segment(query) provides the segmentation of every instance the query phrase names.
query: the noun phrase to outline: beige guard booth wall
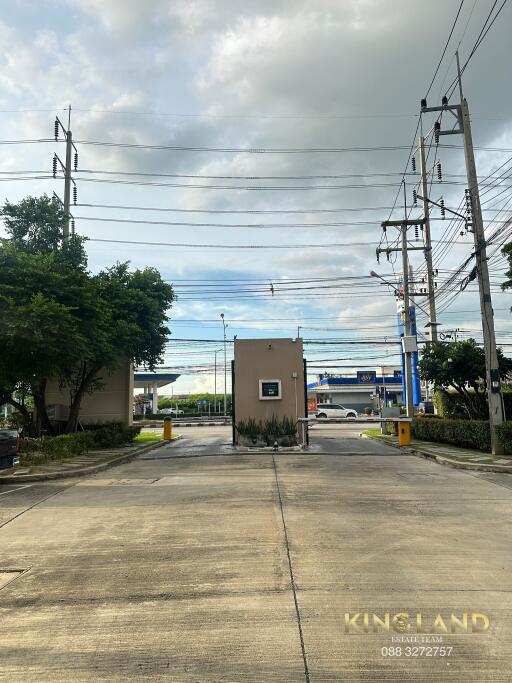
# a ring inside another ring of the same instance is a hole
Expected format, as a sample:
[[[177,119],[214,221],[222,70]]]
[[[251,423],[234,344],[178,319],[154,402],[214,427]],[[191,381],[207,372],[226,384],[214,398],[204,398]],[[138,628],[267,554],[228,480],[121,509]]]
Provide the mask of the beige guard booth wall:
[[[133,420],[133,392],[134,374],[132,365],[127,363],[109,374],[105,371],[99,373],[105,385],[103,390],[97,391],[92,394],[87,394],[82,398],[79,420],[83,425],[110,422],[121,422],[132,424]],[[60,390],[57,381],[49,381],[46,393],[46,402],[48,406],[55,404],[69,406],[69,392]]]
[[[269,418],[274,414],[279,418],[288,417],[295,420],[305,416],[304,379],[303,347],[302,339],[234,339],[235,397],[235,418],[236,422],[253,418],[257,421]],[[261,400],[259,394],[259,380],[281,380],[281,400]]]

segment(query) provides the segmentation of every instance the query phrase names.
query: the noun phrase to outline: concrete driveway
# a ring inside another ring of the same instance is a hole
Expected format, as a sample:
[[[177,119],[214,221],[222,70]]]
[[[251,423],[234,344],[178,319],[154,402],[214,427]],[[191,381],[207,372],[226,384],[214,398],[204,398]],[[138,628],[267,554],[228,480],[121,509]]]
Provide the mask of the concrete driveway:
[[[183,429],[184,440],[145,454],[139,460],[85,479],[20,488],[0,487],[0,625],[0,680],[19,682],[132,681],[208,682],[383,681],[509,681],[512,668],[512,571],[512,481],[505,475],[481,476],[446,468],[357,437],[353,425],[315,428],[310,454],[233,454],[229,447],[229,428]],[[438,612],[449,627],[452,613],[462,620],[465,613],[482,613],[491,621],[483,633],[443,633],[438,619],[435,635],[416,635],[416,614],[421,614],[424,630],[430,630]],[[392,627],[372,633],[374,612],[383,622],[389,612]],[[418,642],[392,642],[414,637]],[[369,613],[367,634],[363,613]]]

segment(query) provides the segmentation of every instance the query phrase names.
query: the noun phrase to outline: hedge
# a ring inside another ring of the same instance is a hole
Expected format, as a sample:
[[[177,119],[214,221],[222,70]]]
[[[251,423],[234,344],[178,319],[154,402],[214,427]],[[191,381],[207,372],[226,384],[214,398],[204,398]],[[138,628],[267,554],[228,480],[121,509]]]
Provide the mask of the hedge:
[[[107,423],[90,425],[85,426],[86,431],[92,434],[94,438],[94,447],[99,448],[108,448],[132,442],[135,437],[141,432],[141,426],[130,425],[120,422]]]
[[[454,420],[415,418],[412,422],[412,436],[417,439],[452,444],[460,447],[490,452],[491,448],[489,422],[481,420]],[[512,453],[512,422],[506,422],[497,428],[498,437],[507,453]]]
[[[449,419],[467,419],[469,414],[464,410],[462,397],[454,391],[447,392],[435,391],[433,400],[439,415],[444,418]],[[505,389],[502,394],[506,418],[512,419],[512,391]],[[482,407],[482,411],[481,419],[487,419],[488,415],[487,402]]]
[[[132,442],[135,437],[141,430],[141,426],[129,426],[123,423],[108,423],[87,426],[85,431],[51,437],[47,436],[35,439],[21,439],[19,449],[22,459],[22,464],[33,464],[42,463],[52,460],[62,460],[68,457],[83,454],[94,448],[100,449],[113,447]]]

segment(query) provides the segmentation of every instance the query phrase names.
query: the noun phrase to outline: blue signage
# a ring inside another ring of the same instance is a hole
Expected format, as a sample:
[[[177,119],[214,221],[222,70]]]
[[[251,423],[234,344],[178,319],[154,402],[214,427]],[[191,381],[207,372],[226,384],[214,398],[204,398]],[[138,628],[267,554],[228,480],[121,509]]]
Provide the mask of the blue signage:
[[[364,384],[374,384],[376,380],[376,371],[357,371],[357,382]]]

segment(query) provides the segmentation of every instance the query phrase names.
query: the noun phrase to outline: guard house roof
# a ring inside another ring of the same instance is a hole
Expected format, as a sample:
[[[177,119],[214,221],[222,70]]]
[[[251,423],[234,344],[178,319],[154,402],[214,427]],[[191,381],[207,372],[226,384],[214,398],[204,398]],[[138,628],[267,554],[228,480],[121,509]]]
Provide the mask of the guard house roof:
[[[158,388],[168,385],[176,381],[180,374],[174,373],[167,371],[156,372],[144,371],[135,371],[134,376],[134,387],[143,387],[156,384]]]

